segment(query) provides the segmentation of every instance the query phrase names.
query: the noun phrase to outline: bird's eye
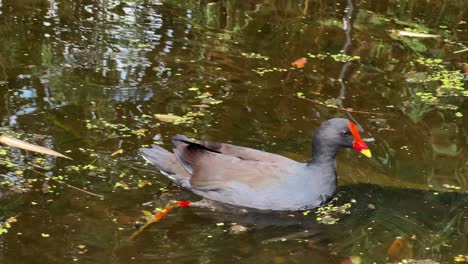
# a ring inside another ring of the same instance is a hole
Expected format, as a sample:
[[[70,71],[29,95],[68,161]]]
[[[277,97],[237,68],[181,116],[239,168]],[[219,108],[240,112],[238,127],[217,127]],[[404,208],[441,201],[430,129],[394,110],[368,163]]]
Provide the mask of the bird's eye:
[[[350,135],[350,131],[342,131],[341,134],[343,136],[349,136]]]

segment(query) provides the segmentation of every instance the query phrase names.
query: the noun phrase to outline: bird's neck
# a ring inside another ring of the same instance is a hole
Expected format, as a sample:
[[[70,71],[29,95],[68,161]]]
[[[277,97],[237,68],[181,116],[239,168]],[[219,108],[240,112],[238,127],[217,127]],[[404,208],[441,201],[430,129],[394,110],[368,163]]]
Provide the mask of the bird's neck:
[[[337,150],[318,145],[314,145],[313,152],[313,156],[311,161],[306,165],[313,173],[311,179],[314,186],[319,186],[320,194],[320,198],[319,205],[322,205],[330,201],[336,192],[337,184],[336,161],[336,154]]]
[[[314,140],[312,148],[312,160],[308,163],[310,164],[314,164],[324,166],[328,165],[335,166],[337,149],[333,147],[323,144],[317,140]]]

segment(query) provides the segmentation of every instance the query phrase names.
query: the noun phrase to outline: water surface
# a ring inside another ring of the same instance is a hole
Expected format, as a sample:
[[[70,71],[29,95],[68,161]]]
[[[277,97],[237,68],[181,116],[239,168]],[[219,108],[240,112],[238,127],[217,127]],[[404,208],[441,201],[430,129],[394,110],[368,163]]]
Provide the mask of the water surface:
[[[358,256],[366,263],[382,263],[404,259],[430,259],[443,263],[452,263],[458,255],[468,255],[467,235],[468,169],[468,103],[461,93],[466,87],[468,28],[468,4],[464,1],[232,1],[106,1],[0,0],[0,132],[59,151],[74,159],[64,160],[4,147],[0,148],[0,209],[1,222],[13,216],[17,219],[0,238],[0,263],[337,263],[351,256]],[[170,149],[170,137],[178,132],[192,137],[233,143],[277,153],[302,161],[310,159],[312,133],[325,119],[348,116],[337,107],[353,110],[350,114],[365,128],[364,137],[371,138],[372,159],[367,159],[351,149],[338,154],[339,196],[336,205],[351,203],[349,211],[334,224],[317,223],[315,213],[240,214],[195,208],[176,209],[132,241],[128,240],[143,210],[151,211],[172,199],[201,199],[174,185],[142,160],[138,148],[157,142]],[[156,120],[153,114],[172,114],[186,117],[179,125]],[[398,36],[398,30],[438,35],[428,38]],[[406,241],[400,251],[393,253],[387,250],[398,236]],[[50,178],[102,195],[103,199],[60,184]],[[250,229],[236,235],[228,231],[236,223]],[[303,56],[308,59],[304,68],[295,68],[290,64]],[[112,156],[120,148],[124,153]]]

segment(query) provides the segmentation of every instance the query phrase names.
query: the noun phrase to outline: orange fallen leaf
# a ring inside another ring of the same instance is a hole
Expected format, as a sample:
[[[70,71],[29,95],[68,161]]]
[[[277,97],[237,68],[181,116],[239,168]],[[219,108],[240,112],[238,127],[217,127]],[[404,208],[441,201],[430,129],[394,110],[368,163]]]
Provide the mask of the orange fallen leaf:
[[[124,152],[123,149],[119,149],[110,155],[112,156],[110,157],[113,157],[117,155],[122,154]]]
[[[298,59],[295,61],[291,63],[291,65],[296,67],[297,68],[303,68],[307,62],[307,59],[303,57],[303,58]]]

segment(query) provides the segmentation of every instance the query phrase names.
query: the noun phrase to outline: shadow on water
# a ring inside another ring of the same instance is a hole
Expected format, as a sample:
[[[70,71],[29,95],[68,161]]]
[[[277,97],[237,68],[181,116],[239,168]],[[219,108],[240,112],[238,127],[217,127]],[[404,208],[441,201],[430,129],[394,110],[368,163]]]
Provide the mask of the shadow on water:
[[[219,261],[234,261],[248,255],[255,255],[245,261],[258,261],[267,263],[279,259],[290,261],[311,258],[335,262],[359,252],[364,263],[383,263],[387,258],[379,252],[386,252],[396,237],[408,238],[411,244],[406,250],[410,251],[405,256],[417,256],[428,259],[442,255],[451,250],[464,250],[468,229],[466,205],[468,201],[468,194],[452,192],[438,193],[424,191],[395,189],[366,184],[357,184],[339,188],[339,201],[356,200],[348,215],[342,215],[337,223],[330,225],[317,223],[314,211],[306,215],[302,212],[270,212],[239,209],[234,207],[211,204],[212,209],[200,208],[184,208],[155,225],[132,243],[128,242],[116,251],[123,261],[137,255],[137,261],[171,260],[188,261],[200,260],[200,254],[207,254],[205,257]],[[171,240],[180,242],[163,250],[158,246],[151,250],[143,246],[148,243],[159,244]],[[217,226],[218,231],[207,232],[207,226]],[[197,233],[196,238],[187,237],[184,242],[179,238]],[[236,233],[238,226],[246,227],[242,232]],[[192,239],[199,240],[198,246],[192,244]],[[212,248],[208,255],[205,247]],[[181,197],[180,193],[170,197]],[[223,254],[227,251],[231,252],[229,256]],[[215,250],[211,245],[217,245]]]

